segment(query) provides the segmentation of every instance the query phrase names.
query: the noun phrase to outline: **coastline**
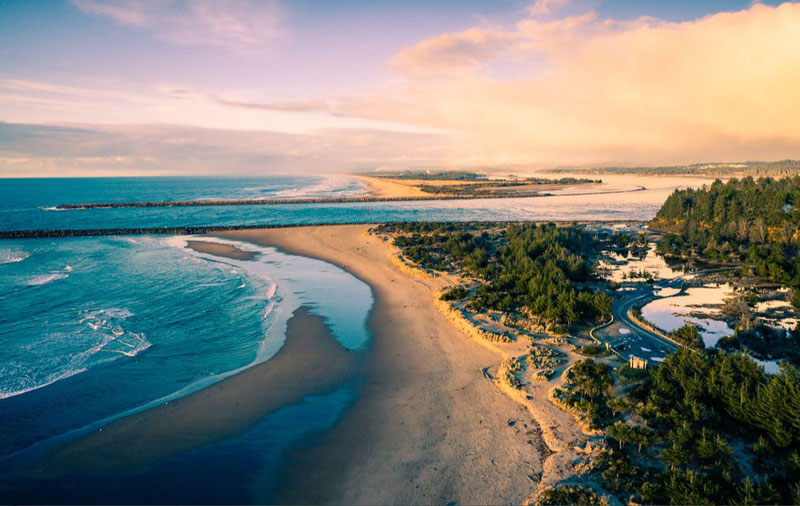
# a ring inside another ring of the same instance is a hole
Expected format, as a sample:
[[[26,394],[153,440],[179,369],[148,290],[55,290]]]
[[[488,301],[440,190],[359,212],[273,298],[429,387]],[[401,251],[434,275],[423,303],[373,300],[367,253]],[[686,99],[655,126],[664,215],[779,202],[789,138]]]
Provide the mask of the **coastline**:
[[[272,359],[244,370],[215,384],[186,396],[159,406],[115,421],[53,452],[25,473],[30,476],[46,478],[65,475],[78,471],[114,471],[139,469],[152,462],[165,459],[184,451],[241,434],[265,415],[298,402],[307,396],[329,392],[356,374],[359,354],[347,351],[336,342],[322,318],[310,313],[307,307],[301,306],[287,323],[286,343]]]
[[[529,476],[541,474],[546,454],[539,430],[530,413],[480,374],[482,369],[497,362],[497,353],[464,336],[434,304],[434,294],[446,282],[441,279],[424,279],[400,271],[392,260],[389,248],[378,238],[368,235],[368,225],[351,225],[270,230],[259,230],[214,234],[224,238],[276,247],[286,252],[317,258],[341,267],[371,286],[376,301],[368,325],[374,336],[356,402],[331,430],[290,451],[275,503],[485,503],[521,503],[535,491],[536,485]]]
[[[400,183],[392,180],[362,175],[351,175],[347,177],[352,177],[364,183],[367,187],[368,194],[373,197],[390,198],[421,197],[431,197],[431,195],[409,185]]]

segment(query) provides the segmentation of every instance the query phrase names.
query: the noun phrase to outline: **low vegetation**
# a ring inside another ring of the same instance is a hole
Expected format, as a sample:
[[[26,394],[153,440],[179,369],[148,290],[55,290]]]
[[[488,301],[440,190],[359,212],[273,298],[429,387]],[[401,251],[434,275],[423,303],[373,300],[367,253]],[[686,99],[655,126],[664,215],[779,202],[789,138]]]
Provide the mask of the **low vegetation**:
[[[599,496],[592,490],[586,487],[574,485],[566,485],[558,487],[550,488],[545,490],[539,495],[535,504],[539,506],[587,505],[596,505],[601,506],[609,504],[606,499]]]
[[[573,413],[592,430],[601,429],[611,421],[612,413],[608,406],[613,380],[610,367],[603,363],[589,359],[585,359],[576,363],[567,371],[564,385],[554,390],[553,394],[556,400]]]

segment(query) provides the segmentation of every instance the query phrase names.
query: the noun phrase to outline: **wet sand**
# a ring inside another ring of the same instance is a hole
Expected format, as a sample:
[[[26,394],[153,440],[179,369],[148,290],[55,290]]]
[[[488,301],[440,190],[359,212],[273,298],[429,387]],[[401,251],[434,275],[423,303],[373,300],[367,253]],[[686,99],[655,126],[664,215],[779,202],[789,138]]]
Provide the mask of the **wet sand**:
[[[329,392],[342,383],[356,371],[357,354],[347,351],[336,342],[321,317],[310,314],[308,308],[300,307],[288,322],[286,343],[271,360],[243,371],[205,389],[149,410],[115,421],[99,430],[56,451],[29,473],[34,475],[51,476],[79,471],[133,471],[151,462],[169,457],[183,451],[238,435],[267,414],[298,402],[307,396]]]
[[[193,240],[189,240],[187,243],[187,247],[196,251],[213,255],[225,257],[238,260],[253,260],[256,256],[256,252],[244,251],[239,249],[232,245],[218,243],[214,242]]]
[[[531,420],[530,414],[483,376],[480,370],[499,361],[499,353],[478,344],[456,329],[434,305],[433,292],[446,281],[439,279],[424,279],[400,271],[390,258],[391,249],[379,239],[367,235],[368,226],[351,225],[223,233],[221,237],[277,247],[285,252],[318,258],[340,266],[371,286],[376,300],[368,325],[374,336],[358,398],[333,429],[289,454],[281,488],[274,501],[280,503],[410,504],[415,503],[503,504],[520,503],[536,489],[527,476],[540,473],[545,456],[540,435],[508,420]]]

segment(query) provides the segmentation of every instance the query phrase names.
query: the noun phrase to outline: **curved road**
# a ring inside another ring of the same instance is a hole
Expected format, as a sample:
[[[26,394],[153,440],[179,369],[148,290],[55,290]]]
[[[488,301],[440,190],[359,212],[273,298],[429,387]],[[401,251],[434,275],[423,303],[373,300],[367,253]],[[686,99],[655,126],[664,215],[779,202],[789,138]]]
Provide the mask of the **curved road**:
[[[642,306],[659,297],[654,294],[654,288],[682,288],[684,281],[681,277],[662,281],[633,290],[625,292],[623,296],[615,301],[612,307],[612,311],[615,321],[622,324],[626,328],[630,330],[630,334],[619,334],[619,336],[610,336],[606,333],[609,343],[619,352],[627,358],[634,356],[647,359],[651,364],[660,362],[668,354],[678,349],[678,345],[639,325],[628,317],[628,311],[635,306]]]

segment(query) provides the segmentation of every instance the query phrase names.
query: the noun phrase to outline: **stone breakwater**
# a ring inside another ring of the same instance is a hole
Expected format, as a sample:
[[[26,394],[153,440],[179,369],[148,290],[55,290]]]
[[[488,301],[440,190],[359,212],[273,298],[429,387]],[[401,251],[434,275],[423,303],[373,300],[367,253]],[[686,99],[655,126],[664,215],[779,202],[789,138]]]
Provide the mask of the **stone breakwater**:
[[[244,225],[198,226],[150,227],[119,228],[77,229],[46,229],[14,230],[0,230],[0,239],[56,238],[63,237],[82,237],[136,235],[195,235],[219,232],[264,229],[350,225],[378,225],[378,222],[358,221],[305,223],[295,224],[266,224]],[[544,220],[532,220],[528,222],[553,223],[557,225],[594,224],[619,224],[642,223],[634,220],[562,221]],[[524,223],[517,220],[510,220],[491,223]],[[398,257],[396,261],[398,265],[402,262]],[[464,223],[478,223],[468,221]]]
[[[18,230],[0,231],[0,239],[54,238],[63,237],[119,236],[126,235],[196,235],[220,232],[265,229],[275,229],[301,227],[336,226],[347,225],[375,225],[375,223],[359,222],[342,222],[340,223],[278,224],[239,225],[225,226],[191,226],[140,228],[126,228],[43,230]]]

